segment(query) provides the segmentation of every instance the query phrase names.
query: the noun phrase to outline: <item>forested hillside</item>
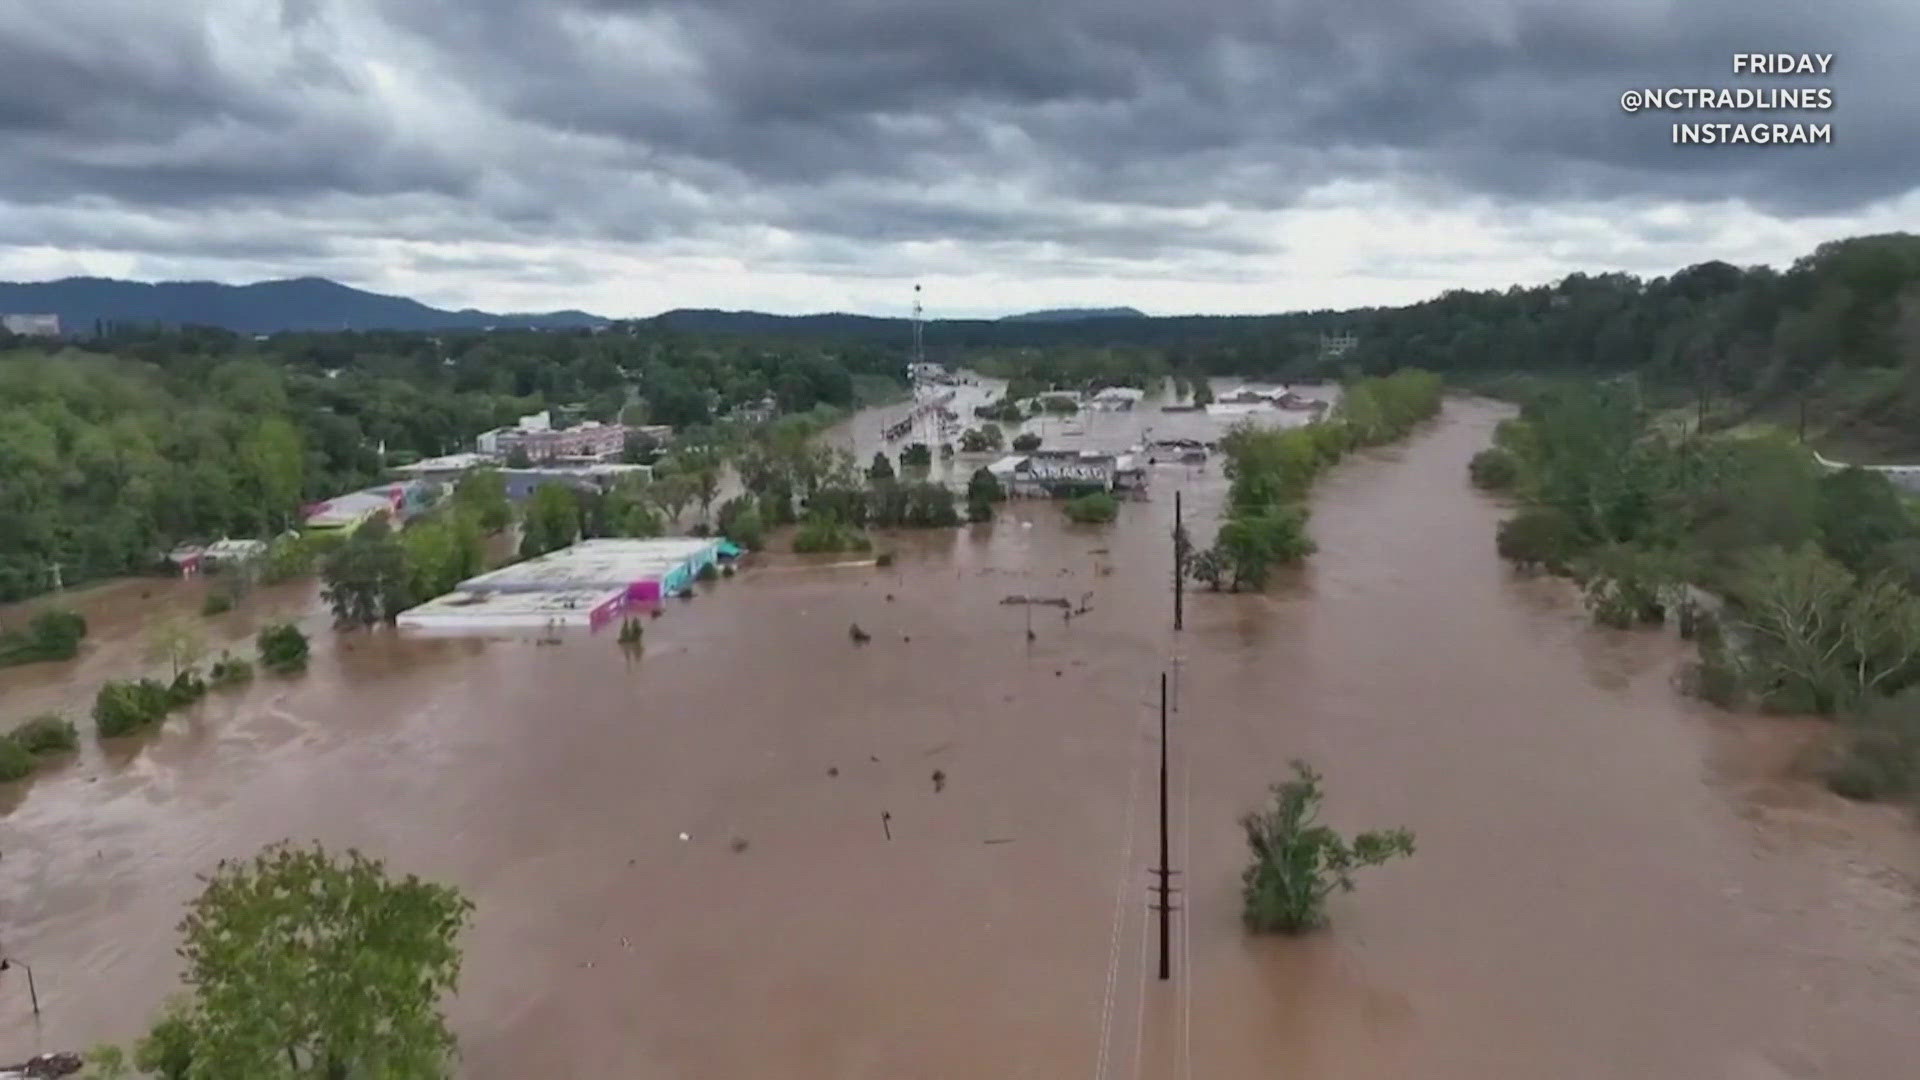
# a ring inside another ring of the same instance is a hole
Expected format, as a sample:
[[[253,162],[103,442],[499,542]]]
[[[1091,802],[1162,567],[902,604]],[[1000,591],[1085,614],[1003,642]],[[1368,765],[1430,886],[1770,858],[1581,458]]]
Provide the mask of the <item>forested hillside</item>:
[[[260,535],[289,526],[302,504],[377,481],[385,464],[469,447],[475,434],[546,406],[580,404],[585,418],[614,419],[636,398],[640,416],[681,427],[707,425],[716,411],[772,394],[787,412],[855,402],[855,376],[895,371],[900,357],[873,348],[769,347],[741,340],[706,342],[669,335],[595,335],[587,333],[474,334],[436,337],[404,334],[283,335],[263,344],[218,330],[107,339],[54,354],[18,349],[0,354],[0,600],[30,595],[50,587],[55,563],[67,585],[142,568],[179,540]]]

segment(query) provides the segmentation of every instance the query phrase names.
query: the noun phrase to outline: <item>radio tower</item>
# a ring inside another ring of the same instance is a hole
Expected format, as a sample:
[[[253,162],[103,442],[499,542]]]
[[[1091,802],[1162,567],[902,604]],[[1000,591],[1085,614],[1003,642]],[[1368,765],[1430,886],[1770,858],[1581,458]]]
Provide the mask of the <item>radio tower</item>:
[[[913,318],[913,346],[912,363],[917,366],[924,363],[923,342],[923,331],[921,293],[921,287],[917,282],[914,287]]]

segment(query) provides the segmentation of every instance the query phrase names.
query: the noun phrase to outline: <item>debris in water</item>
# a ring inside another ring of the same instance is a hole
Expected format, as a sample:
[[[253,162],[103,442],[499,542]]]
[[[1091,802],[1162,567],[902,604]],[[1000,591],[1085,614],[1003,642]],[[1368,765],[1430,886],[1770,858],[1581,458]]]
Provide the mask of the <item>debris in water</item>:
[[[85,1063],[80,1055],[71,1051],[37,1055],[19,1064],[0,1066],[0,1076],[28,1078],[34,1080],[68,1076],[79,1072]]]
[[[885,833],[886,839],[891,840],[891,832],[890,828],[891,814],[887,811],[883,811],[882,817],[883,829]]]
[[[685,842],[690,840],[690,835],[686,832],[683,831],[678,834],[679,841]]]
[[[856,644],[863,644],[871,640],[871,635],[865,631],[856,623],[851,625],[849,633],[851,640]]]
[[[840,774],[836,765],[827,769],[827,775],[830,777],[836,777]]]
[[[1037,636],[1033,630],[1029,629],[1026,632],[1026,638],[1029,643],[1033,642],[1037,640]]]
[[[887,593],[885,597],[886,601],[890,602],[894,601],[895,597],[893,593]]]
[[[877,756],[870,755],[869,761],[877,764],[880,760]]]
[[[909,643],[911,642],[911,636],[903,634],[903,641]]]
[[[946,778],[946,774],[941,770],[936,769],[932,774],[931,778],[933,783],[935,793],[941,793],[944,789]]]
[[[737,854],[744,852],[749,848],[749,841],[742,837],[736,837],[731,840],[730,845],[731,851]]]
[[[1004,844],[1013,842],[1013,838],[989,838],[982,842],[988,845],[993,845]]]

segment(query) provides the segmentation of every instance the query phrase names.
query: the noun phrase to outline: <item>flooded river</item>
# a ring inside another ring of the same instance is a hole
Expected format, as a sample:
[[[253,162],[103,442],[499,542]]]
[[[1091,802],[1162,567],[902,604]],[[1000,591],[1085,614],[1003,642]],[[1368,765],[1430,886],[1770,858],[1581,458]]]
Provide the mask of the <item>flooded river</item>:
[[[455,1020],[467,1076],[907,1078],[1771,1078],[1912,1076],[1920,1050],[1920,915],[1913,910],[1913,838],[1898,812],[1843,804],[1789,774],[1805,725],[1712,715],[1675,696],[1671,639],[1592,630],[1560,584],[1514,577],[1492,549],[1499,507],[1467,486],[1464,466],[1502,413],[1491,404],[1457,402],[1409,443],[1345,462],[1314,493],[1315,558],[1260,597],[1190,594],[1183,633],[1172,632],[1168,535],[1176,486],[1199,536],[1208,537],[1225,483],[1216,470],[1160,469],[1152,502],[1126,503],[1113,527],[1069,527],[1050,503],[1010,503],[994,526],[899,537],[895,566],[818,567],[779,555],[670,607],[632,661],[606,635],[544,646],[529,640],[416,640],[319,632],[311,672],[214,698],[147,741],[83,757],[0,797],[0,945],[34,964],[45,1015],[37,1026],[13,972],[0,977],[0,1059],[134,1035],[175,983],[174,926],[202,868],[284,836],[358,846],[406,870],[459,884],[478,904]],[[1405,823],[1420,837],[1416,857],[1362,875],[1360,891],[1334,900],[1331,929],[1305,939],[1248,939],[1237,921],[1243,846],[1235,821],[1299,755],[1327,773],[1330,821],[1344,830]],[[100,639],[76,665],[0,672],[4,712],[91,699],[156,602],[198,608],[190,585],[121,585],[88,603]],[[1178,657],[1171,792],[1177,901],[1172,981],[1154,979],[1147,869],[1155,859],[1156,679]],[[237,636],[272,609],[314,611],[310,592],[292,589],[225,616]],[[1085,616],[1000,604],[1011,593],[1091,598]],[[848,429],[864,458],[895,407]]]

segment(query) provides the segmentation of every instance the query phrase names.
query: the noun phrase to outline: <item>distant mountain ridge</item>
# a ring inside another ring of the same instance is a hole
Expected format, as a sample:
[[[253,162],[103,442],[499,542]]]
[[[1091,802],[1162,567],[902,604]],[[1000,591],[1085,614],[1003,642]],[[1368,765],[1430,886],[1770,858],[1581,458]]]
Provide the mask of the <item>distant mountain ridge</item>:
[[[408,298],[363,291],[322,278],[309,277],[233,285],[206,281],[150,283],[91,277],[73,277],[50,282],[0,283],[0,313],[57,314],[68,333],[89,333],[97,321],[215,326],[246,333],[293,331],[381,330],[425,331],[497,327],[553,329],[603,326],[610,320],[581,311],[495,314],[471,309],[447,312]]]
[[[1134,308],[1122,306],[1106,308],[1073,308],[1051,309],[1004,316],[999,322],[1063,322],[1111,318],[1148,318],[1144,313]]]

